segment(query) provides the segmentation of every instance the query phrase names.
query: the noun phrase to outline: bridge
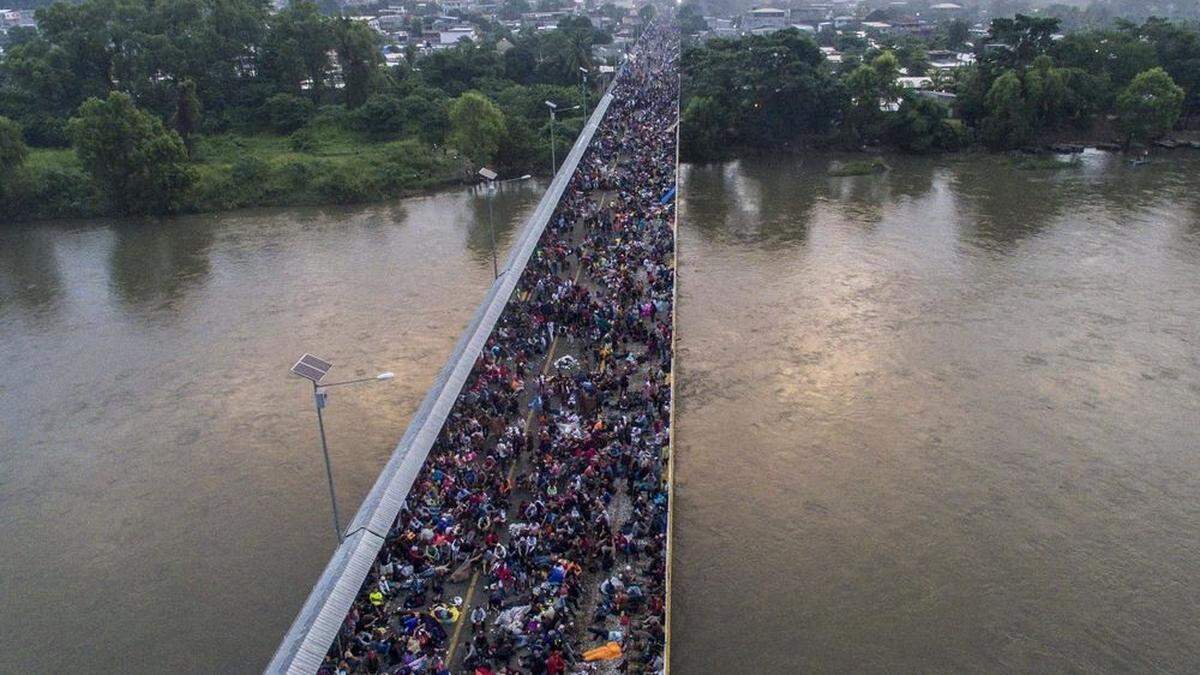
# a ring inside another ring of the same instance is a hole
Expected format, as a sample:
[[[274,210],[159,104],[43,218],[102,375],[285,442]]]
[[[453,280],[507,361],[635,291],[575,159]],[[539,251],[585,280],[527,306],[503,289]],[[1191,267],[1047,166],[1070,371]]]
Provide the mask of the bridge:
[[[669,669],[670,508],[674,333],[676,192],[679,108],[678,33],[669,20],[654,22],[614,77],[512,248],[511,253],[353,520],[268,666],[267,673],[368,672],[456,672],[507,667],[555,672],[586,660],[611,670],[622,659],[643,670]]]

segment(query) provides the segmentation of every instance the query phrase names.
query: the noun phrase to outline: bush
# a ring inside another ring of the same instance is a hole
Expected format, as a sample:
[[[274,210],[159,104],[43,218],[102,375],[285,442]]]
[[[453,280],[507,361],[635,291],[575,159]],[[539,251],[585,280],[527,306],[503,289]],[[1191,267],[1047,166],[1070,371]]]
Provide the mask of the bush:
[[[439,162],[435,156],[435,151],[427,145],[415,139],[406,139],[385,145],[384,157],[389,164],[401,165],[412,169],[415,173],[425,176],[431,175],[438,166]]]
[[[111,92],[106,99],[91,98],[84,103],[69,125],[77,157],[111,205],[120,212],[133,214],[174,212],[182,206],[195,177],[194,169],[187,164],[187,155],[183,142],[175,131],[166,129],[159,118],[136,107],[129,95],[119,92]]]
[[[82,217],[98,215],[98,198],[87,175],[79,169],[56,167],[25,167],[10,177],[5,198],[0,201],[0,217],[9,220]]]
[[[21,127],[11,120],[5,117],[0,117],[0,179],[4,179],[12,175],[21,165],[28,155],[28,149],[24,141]],[[4,182],[0,181],[0,194],[4,188]]]
[[[230,175],[234,182],[240,184],[260,184],[268,179],[270,172],[270,165],[264,160],[254,155],[247,155],[237,159],[231,168]]]
[[[323,162],[301,159],[296,159],[283,164],[279,171],[281,179],[285,186],[292,191],[307,190],[310,184],[317,175],[328,171],[328,166]]]
[[[268,122],[271,129],[277,133],[290,133],[304,126],[313,116],[315,107],[310,100],[290,94],[280,93],[269,97],[263,105],[261,112]]]
[[[58,148],[69,147],[70,139],[67,129],[67,120],[45,114],[37,114],[25,117],[21,120],[26,140],[35,147]]]
[[[949,110],[946,106],[939,102],[919,96],[906,95],[898,111],[890,117],[887,126],[887,138],[903,150],[915,153],[923,153],[932,149],[943,150],[958,150],[966,144],[965,131],[960,124],[952,124],[948,118]]]
[[[323,172],[313,181],[312,188],[322,199],[332,203],[341,204],[348,204],[361,202],[366,200],[372,195],[373,191],[366,178],[362,176],[361,172],[349,167],[339,167],[335,170]]]
[[[401,99],[400,117],[404,122],[404,135],[417,136],[428,144],[435,145],[442,143],[449,130],[448,102],[443,93],[439,98],[429,98],[422,94],[413,94]]]
[[[344,128],[348,128],[353,125],[356,120],[354,113],[342,105],[336,104],[327,104],[319,107],[310,122],[310,126],[334,126]]]
[[[295,152],[299,152],[310,153],[316,151],[321,145],[318,133],[312,127],[306,127],[296,131],[289,136],[289,147]]]
[[[372,95],[354,114],[358,127],[366,131],[377,134],[395,133],[401,130],[404,126],[405,121],[402,115],[402,105],[400,99],[389,95]]]

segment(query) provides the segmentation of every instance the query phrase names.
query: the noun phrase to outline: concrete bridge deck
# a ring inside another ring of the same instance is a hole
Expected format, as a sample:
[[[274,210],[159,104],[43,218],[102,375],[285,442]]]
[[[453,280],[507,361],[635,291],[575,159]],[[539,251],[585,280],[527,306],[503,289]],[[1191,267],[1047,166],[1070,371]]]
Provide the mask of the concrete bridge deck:
[[[598,104],[522,232],[500,274],[483,301],[358,512],[346,530],[345,542],[337,549],[265,671],[273,673],[316,673],[321,667],[369,573],[434,444],[452,412],[484,346],[513,297],[526,266],[536,252],[574,174],[614,102],[614,90],[627,74],[623,68]],[[468,580],[446,582],[443,596],[464,598],[460,619],[449,627],[445,662],[458,673],[469,650],[468,617],[472,608],[484,601],[478,567]],[[567,353],[580,360],[588,360],[591,346],[555,339],[542,359],[530,370],[525,389],[531,392],[539,374],[545,374],[557,358]],[[510,481],[525,472],[529,458],[522,455],[509,472]],[[569,273],[580,280],[585,264],[578,259],[569,263]],[[586,234],[578,224],[570,240],[580,244]],[[606,196],[597,191],[590,198],[603,208]],[[590,574],[585,584],[594,588],[599,580]],[[533,433],[532,412],[526,421],[528,433]],[[660,73],[659,77],[677,78],[677,74]],[[518,488],[513,503],[523,495]],[[613,507],[619,514],[623,507],[620,503]],[[595,283],[584,280],[584,284],[595,288]],[[677,124],[669,130],[677,135]],[[673,326],[673,301],[670,318]],[[528,402],[523,397],[521,410]]]

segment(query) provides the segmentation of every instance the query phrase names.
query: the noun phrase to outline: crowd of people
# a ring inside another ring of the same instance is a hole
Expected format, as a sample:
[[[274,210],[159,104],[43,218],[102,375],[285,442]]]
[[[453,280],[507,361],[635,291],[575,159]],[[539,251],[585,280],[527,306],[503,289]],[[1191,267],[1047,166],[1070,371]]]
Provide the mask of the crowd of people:
[[[666,478],[671,391],[674,267],[674,201],[679,42],[673,23],[653,22],[617,76],[609,109],[592,140],[407,499],[324,662],[324,675],[359,673],[524,673],[556,675],[592,671],[651,673],[663,671],[668,494]]]

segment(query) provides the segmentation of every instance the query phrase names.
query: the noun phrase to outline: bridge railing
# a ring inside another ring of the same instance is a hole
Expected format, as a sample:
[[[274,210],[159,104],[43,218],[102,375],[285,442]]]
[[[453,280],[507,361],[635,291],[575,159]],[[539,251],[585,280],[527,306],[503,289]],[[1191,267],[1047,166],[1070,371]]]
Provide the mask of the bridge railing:
[[[438,373],[431,388],[346,531],[345,540],[335,551],[264,672],[300,674],[316,672],[334,641],[403,504],[491,332],[506,307],[519,280],[569,182],[613,100],[612,91],[621,75],[619,70],[595,108],[512,249],[502,270],[458,341],[448,361]]]

